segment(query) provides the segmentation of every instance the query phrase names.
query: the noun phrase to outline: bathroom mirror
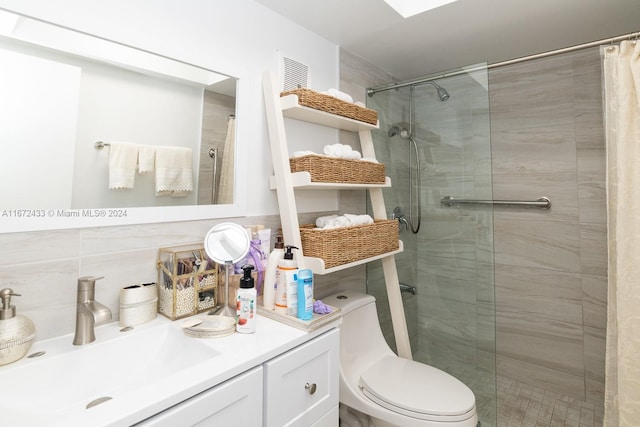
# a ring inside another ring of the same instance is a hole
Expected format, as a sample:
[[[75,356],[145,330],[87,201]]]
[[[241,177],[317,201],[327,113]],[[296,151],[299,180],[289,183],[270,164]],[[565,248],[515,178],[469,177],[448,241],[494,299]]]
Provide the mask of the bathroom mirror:
[[[178,221],[239,216],[244,214],[245,202],[240,197],[245,179],[236,173],[233,160],[242,148],[242,133],[236,127],[244,108],[236,100],[236,90],[240,83],[239,74],[231,72],[222,73],[0,9],[0,100],[0,117],[9,118],[0,125],[0,167],[6,179],[0,184],[0,232],[11,232]],[[193,185],[189,192],[156,192],[154,171],[141,173],[136,169],[133,182],[128,189],[110,189],[110,142],[153,147],[179,147],[191,150],[191,170]]]
[[[236,313],[229,305],[229,288],[228,290],[230,268],[235,263],[245,258],[249,251],[250,247],[250,237],[245,228],[235,223],[226,222],[218,224],[211,228],[205,237],[204,242],[205,251],[210,258],[217,263],[225,266],[225,284],[222,302],[208,314],[218,314],[231,317],[234,317]]]

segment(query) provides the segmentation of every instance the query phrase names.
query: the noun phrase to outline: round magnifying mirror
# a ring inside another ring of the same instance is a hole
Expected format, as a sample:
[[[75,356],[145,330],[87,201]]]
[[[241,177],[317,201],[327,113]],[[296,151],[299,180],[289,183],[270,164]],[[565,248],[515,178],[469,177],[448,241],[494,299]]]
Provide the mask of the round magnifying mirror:
[[[243,259],[248,253],[250,246],[250,238],[245,228],[238,224],[226,222],[218,224],[209,230],[204,241],[204,247],[207,254],[212,260],[220,264],[231,263],[235,263]]]
[[[218,305],[208,314],[216,314],[234,317],[236,313],[228,304],[228,296],[229,270],[231,265],[245,258],[250,248],[250,237],[246,229],[238,224],[225,222],[218,224],[210,229],[204,239],[204,247],[208,257],[217,263],[225,265],[225,287],[222,302],[219,298]]]

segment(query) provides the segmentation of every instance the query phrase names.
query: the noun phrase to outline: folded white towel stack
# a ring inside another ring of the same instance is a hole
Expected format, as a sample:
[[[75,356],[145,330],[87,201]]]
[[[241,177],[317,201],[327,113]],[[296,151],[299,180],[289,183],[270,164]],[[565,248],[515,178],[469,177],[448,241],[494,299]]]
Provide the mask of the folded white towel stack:
[[[184,196],[193,190],[193,180],[192,149],[183,147],[161,146],[156,148],[155,163],[155,184],[156,196],[170,195],[176,197]]]
[[[109,189],[131,189],[134,187],[136,168],[138,160],[138,145],[125,142],[118,142],[110,141],[109,162]]]

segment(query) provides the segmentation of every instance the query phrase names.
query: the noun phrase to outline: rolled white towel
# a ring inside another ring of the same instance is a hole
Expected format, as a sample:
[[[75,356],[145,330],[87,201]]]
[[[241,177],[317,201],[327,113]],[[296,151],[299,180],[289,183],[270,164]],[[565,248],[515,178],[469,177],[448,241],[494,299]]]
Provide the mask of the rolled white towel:
[[[351,214],[344,214],[344,215],[352,226],[360,225],[373,224],[374,222],[372,217],[366,214],[359,215]]]
[[[346,159],[357,160],[362,157],[359,151],[353,150],[351,146],[343,144],[337,143],[335,144],[326,145],[323,150],[324,154],[331,157],[341,158]]]
[[[349,220],[344,216],[338,216],[335,218],[327,221],[323,228],[324,229],[331,229],[344,227],[348,227],[350,224]]]
[[[322,228],[326,225],[327,221],[332,220],[338,217],[338,215],[334,214],[333,215],[323,216],[317,218],[315,222],[317,228]]]
[[[351,150],[351,151],[345,154],[343,158],[351,160],[360,160],[362,156],[360,152],[355,150]]]

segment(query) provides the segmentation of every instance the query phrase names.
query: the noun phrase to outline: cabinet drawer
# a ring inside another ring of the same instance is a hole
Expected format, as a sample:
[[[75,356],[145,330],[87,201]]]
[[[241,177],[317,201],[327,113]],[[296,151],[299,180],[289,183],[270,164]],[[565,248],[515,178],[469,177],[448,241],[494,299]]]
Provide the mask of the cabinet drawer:
[[[319,337],[265,363],[264,412],[265,425],[269,427],[296,426],[309,427],[338,405],[339,391],[339,329],[333,329]]]
[[[204,427],[226,426],[243,427],[253,427],[261,425],[262,411],[260,390],[263,382],[262,367],[258,367],[231,379],[213,388],[203,392],[144,421],[136,426],[153,427],[195,426]]]

